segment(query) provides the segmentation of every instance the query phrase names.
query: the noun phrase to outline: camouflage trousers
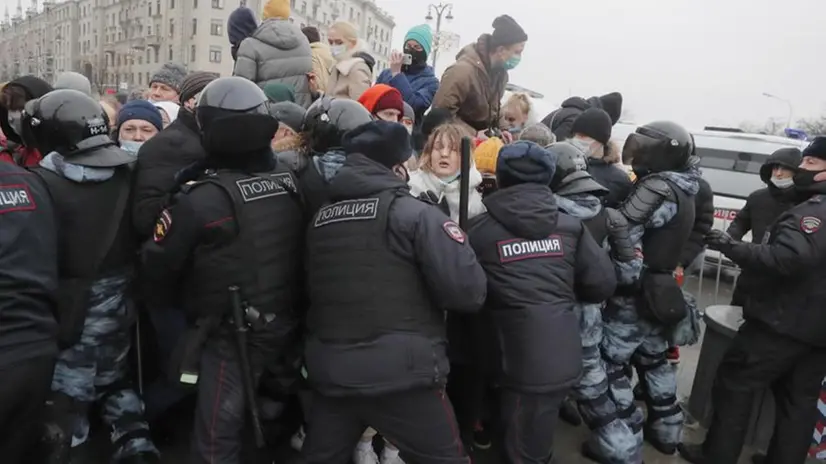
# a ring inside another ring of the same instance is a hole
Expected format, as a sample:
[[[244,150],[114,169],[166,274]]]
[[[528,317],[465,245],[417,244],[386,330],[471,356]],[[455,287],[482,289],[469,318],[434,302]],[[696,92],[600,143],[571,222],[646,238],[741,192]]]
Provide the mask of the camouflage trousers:
[[[623,418],[636,435],[641,447],[643,428],[647,439],[666,446],[675,446],[681,442],[684,418],[676,397],[676,371],[667,363],[666,352],[669,346],[670,330],[656,323],[639,316],[633,297],[614,297],[609,300],[603,316],[604,328],[601,350],[609,381],[609,393],[615,404],[617,413]],[[634,394],[627,368],[631,362],[637,368],[646,391],[647,423],[643,412],[634,404]]]
[[[143,452],[158,454],[157,449],[148,437],[148,426],[143,417],[144,409],[142,401],[131,385],[128,361],[128,356],[131,345],[130,323],[127,317],[127,300],[122,294],[99,295],[93,291],[92,304],[85,321],[80,341],[75,345],[59,354],[52,381],[52,391],[68,396],[74,403],[72,410],[64,413],[70,415],[68,422],[72,439],[72,448],[81,445],[89,438],[88,408],[94,403],[98,403],[103,421],[110,431],[110,437],[115,449],[113,458],[117,460]]]
[[[609,395],[609,387],[605,364],[601,356],[600,347],[603,337],[602,304],[597,304],[576,305],[580,321],[580,329],[583,351],[583,374],[579,382],[574,388],[573,395],[577,402],[580,413],[592,432],[586,445],[591,453],[600,457],[602,462],[621,464],[638,464],[642,463],[641,446],[629,426],[618,416],[617,406]]]

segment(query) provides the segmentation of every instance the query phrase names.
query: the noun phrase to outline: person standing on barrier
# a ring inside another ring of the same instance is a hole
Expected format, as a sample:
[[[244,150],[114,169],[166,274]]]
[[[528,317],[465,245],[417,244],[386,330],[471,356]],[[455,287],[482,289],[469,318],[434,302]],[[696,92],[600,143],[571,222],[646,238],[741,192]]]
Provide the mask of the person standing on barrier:
[[[502,148],[498,156],[496,173],[499,189],[484,200],[488,212],[477,217],[470,225],[470,240],[489,279],[489,294],[484,310],[490,312],[497,339],[487,341],[499,350],[498,382],[501,386],[501,413],[504,431],[503,462],[510,464],[543,464],[552,462],[554,451],[553,439],[561,403],[580,378],[583,368],[583,354],[579,320],[575,307],[577,301],[599,303],[608,298],[616,287],[615,273],[609,256],[593,239],[587,228],[580,220],[559,211],[549,186],[555,177],[557,151],[546,149],[531,142],[520,141]]]
[[[761,243],[749,243],[736,240],[725,232],[714,230],[706,237],[709,248],[722,252],[751,276],[748,291],[742,295],[745,322],[739,330],[718,369],[712,397],[714,413],[708,434],[703,445],[684,445],[681,450],[682,457],[695,464],[736,464],[745,440],[754,396],[769,387],[774,394],[776,411],[774,432],[764,462],[768,464],[802,463],[806,458],[817,417],[817,403],[822,381],[826,374],[826,314],[822,305],[826,296],[826,229],[822,228],[826,215],[826,137],[817,137],[802,153],[802,163],[793,177],[795,191],[802,203],[781,214],[769,228]]]
[[[641,450],[633,433],[626,423],[617,415],[616,406],[609,396],[606,369],[600,353],[600,346],[603,336],[602,312],[605,301],[594,303],[578,302],[576,308],[579,316],[583,355],[583,374],[572,395],[586,423],[592,431],[592,436],[583,447],[583,453],[592,460],[608,464],[616,463],[639,464],[642,458]],[[628,263],[636,258],[635,251],[629,233],[628,221],[616,210],[603,206],[603,197],[609,194],[609,190],[596,182],[587,171],[587,155],[576,147],[566,142],[552,144],[548,149],[557,158],[556,169],[550,186],[560,210],[583,221],[598,245],[610,252],[611,260]]]
[[[49,456],[43,462],[58,463],[81,460],[89,447],[90,424],[88,414],[90,407],[97,403],[104,424],[109,428],[113,452],[112,462],[132,464],[158,462],[160,454],[150,439],[142,401],[136,392],[129,370],[128,356],[131,349],[132,331],[136,316],[134,305],[128,291],[133,279],[136,242],[129,223],[128,199],[131,193],[133,156],[118,147],[110,137],[104,110],[97,101],[77,90],[60,89],[26,103],[22,117],[22,136],[28,146],[35,147],[46,156],[33,171],[44,180],[55,206],[59,234],[58,343],[62,350],[57,360],[52,381],[52,396],[47,405],[46,432],[41,450]]]
[[[180,367],[176,372],[180,382],[199,386],[190,463],[246,463],[243,431],[247,410],[257,433],[257,405],[252,394],[268,360],[275,360],[292,340],[298,322],[294,311],[297,298],[301,251],[305,221],[294,175],[287,169],[277,167],[269,145],[278,128],[278,121],[269,114],[266,94],[252,82],[239,77],[224,77],[209,83],[201,93],[195,113],[206,155],[201,175],[183,187],[157,220],[153,239],[143,247],[143,266],[150,303],[161,305],[180,299],[191,325],[179,342],[172,364]],[[233,309],[242,315],[244,322],[233,316]],[[249,339],[241,346],[236,336]]]
[[[631,225],[631,236],[638,249],[638,258],[628,263],[618,263],[620,286],[603,311],[604,335],[601,347],[609,378],[611,396],[616,405],[618,415],[624,418],[642,445],[642,434],[656,449],[665,454],[674,454],[681,439],[684,418],[676,397],[676,371],[667,363],[666,356],[672,329],[688,315],[682,291],[673,275],[694,224],[695,212],[694,196],[699,190],[699,172],[694,166],[692,137],[684,128],[672,122],[660,121],[641,126],[629,136],[623,149],[623,163],[632,166],[637,179],[631,194],[618,208]],[[636,405],[626,368],[632,361],[643,374],[647,419]]]
[[[328,186],[332,204],[321,208],[310,223],[307,239],[307,280],[310,299],[305,350],[306,370],[314,394],[303,451],[307,464],[345,464],[351,461],[353,450],[366,427],[371,426],[401,450],[403,459],[422,464],[470,464],[459,434],[452,406],[444,390],[449,371],[444,310],[472,312],[479,310],[486,297],[486,277],[462,229],[434,205],[411,196],[404,163],[411,156],[410,137],[402,124],[376,120],[349,131],[342,140],[347,159]]]

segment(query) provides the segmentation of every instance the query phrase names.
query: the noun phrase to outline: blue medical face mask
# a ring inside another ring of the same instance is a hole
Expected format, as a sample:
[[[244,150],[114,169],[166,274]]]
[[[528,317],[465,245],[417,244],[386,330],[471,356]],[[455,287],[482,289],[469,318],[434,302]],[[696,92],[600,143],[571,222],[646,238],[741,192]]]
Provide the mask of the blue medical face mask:
[[[144,143],[145,142],[131,141],[120,141],[120,148],[133,156],[137,156],[139,150]]]
[[[505,70],[512,70],[514,69],[520,64],[521,60],[521,56],[519,55],[515,55],[505,61],[504,66]]]

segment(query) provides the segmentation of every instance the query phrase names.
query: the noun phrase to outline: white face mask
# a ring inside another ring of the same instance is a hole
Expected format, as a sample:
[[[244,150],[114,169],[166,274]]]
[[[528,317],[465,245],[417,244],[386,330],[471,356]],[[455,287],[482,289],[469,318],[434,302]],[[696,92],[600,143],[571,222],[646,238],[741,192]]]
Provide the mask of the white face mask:
[[[794,184],[793,178],[782,178],[772,177],[770,180],[772,184],[776,187],[780,189],[784,189],[792,187]]]
[[[134,156],[137,156],[140,149],[144,142],[130,141],[120,141],[120,145],[121,149]]]
[[[333,57],[337,58],[341,56],[342,54],[346,52],[346,46],[343,44],[339,45],[335,45],[330,47]]]

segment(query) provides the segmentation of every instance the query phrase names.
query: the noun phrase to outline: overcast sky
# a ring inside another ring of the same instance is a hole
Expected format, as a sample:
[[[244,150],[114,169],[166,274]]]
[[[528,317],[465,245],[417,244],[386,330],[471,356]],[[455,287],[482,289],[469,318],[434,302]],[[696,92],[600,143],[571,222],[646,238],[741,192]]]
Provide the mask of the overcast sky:
[[[787,103],[762,96],[765,91],[791,101],[795,119],[826,114],[826,63],[822,58],[826,41],[826,27],[822,26],[826,13],[825,0],[504,0],[453,0],[454,21],[442,27],[460,35],[463,46],[490,30],[493,19],[500,14],[510,14],[521,24],[529,36],[522,62],[511,74],[511,82],[542,93],[555,105],[570,95],[590,96],[620,90],[636,123],[658,119],[672,119],[694,128],[712,124],[738,125],[742,121],[762,122],[771,117],[787,119],[789,112]],[[376,0],[396,18],[394,45],[400,48],[405,33],[410,27],[424,22],[428,0]],[[438,76],[454,60],[456,51],[439,55]]]

